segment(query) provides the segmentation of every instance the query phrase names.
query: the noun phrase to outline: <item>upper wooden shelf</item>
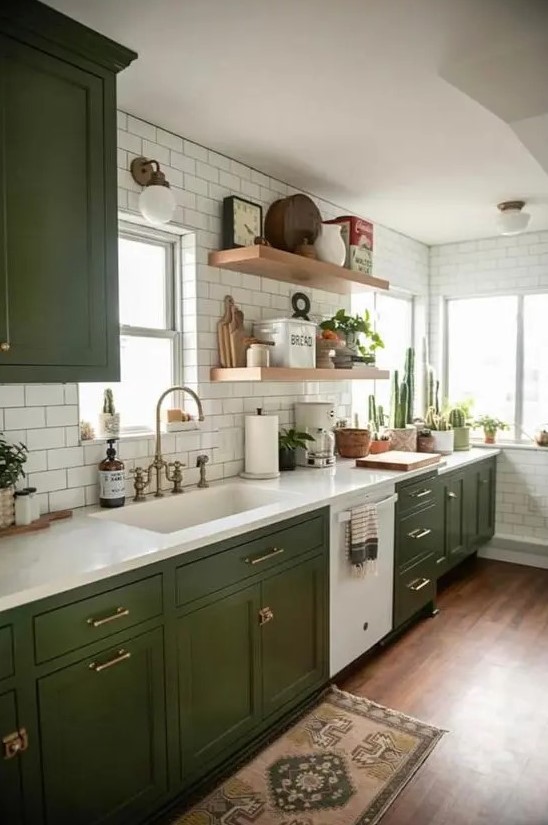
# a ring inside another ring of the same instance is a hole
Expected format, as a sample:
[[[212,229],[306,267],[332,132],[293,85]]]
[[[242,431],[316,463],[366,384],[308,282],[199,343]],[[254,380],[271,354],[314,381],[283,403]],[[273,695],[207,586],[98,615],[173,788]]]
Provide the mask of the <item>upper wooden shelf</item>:
[[[383,290],[389,290],[389,281],[363,274],[343,267],[261,245],[252,246],[214,252],[209,252],[208,263],[212,266],[257,275],[279,281],[301,284],[310,287],[341,294],[347,294],[373,288]]]
[[[274,367],[267,367],[219,368],[211,368],[210,375],[211,381],[216,382],[270,381],[279,382],[312,381],[361,380],[371,380],[388,379],[390,375],[389,371],[371,367],[361,367],[353,369],[286,368]]]

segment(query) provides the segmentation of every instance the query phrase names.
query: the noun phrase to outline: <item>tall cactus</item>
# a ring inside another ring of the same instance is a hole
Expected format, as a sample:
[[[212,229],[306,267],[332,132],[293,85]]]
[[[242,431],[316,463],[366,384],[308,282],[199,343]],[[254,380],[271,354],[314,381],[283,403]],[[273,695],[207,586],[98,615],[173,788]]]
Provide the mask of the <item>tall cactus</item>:
[[[115,407],[113,393],[112,389],[108,388],[104,390],[103,405],[103,414],[115,415]]]
[[[374,395],[369,395],[368,400],[368,422],[375,432],[378,431],[377,420],[377,411],[376,400]]]
[[[453,428],[464,428],[466,423],[465,415],[463,409],[456,407],[451,409],[449,413],[449,422]]]
[[[409,347],[406,351],[404,377],[404,382],[407,387],[407,399],[406,420],[406,424],[412,424],[414,415],[415,403],[415,351],[413,347]]]

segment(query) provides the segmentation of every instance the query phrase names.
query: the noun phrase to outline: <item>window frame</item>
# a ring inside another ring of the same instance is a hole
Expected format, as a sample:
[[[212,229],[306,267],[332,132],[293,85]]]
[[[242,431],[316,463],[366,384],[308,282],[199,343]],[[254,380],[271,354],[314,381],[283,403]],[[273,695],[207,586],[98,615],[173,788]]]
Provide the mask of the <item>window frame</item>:
[[[530,437],[523,430],[524,388],[524,370],[525,340],[524,310],[525,298],[529,296],[548,294],[548,289],[500,291],[489,294],[470,294],[448,297],[444,297],[443,310],[443,334],[442,373],[445,395],[449,396],[450,388],[450,373],[449,364],[450,352],[449,329],[449,303],[457,301],[479,299],[489,299],[506,297],[515,298],[517,303],[516,312],[516,345],[515,349],[516,357],[515,370],[513,438],[509,436],[505,438],[502,432],[499,437],[500,441],[521,444],[530,441]]]

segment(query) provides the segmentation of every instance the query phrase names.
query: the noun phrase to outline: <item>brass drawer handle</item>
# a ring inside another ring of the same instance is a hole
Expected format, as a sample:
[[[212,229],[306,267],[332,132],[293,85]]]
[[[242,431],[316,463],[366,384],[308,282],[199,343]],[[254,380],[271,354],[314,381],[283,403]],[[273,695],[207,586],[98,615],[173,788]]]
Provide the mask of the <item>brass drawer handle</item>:
[[[430,529],[417,528],[406,535],[411,538],[416,539],[420,539],[430,534],[433,531]]]
[[[118,607],[115,613],[99,619],[95,618],[87,618],[87,624],[94,628],[97,628],[114,621],[128,616],[130,612],[128,608]]]
[[[431,580],[427,578],[421,578],[423,579],[418,579],[409,584],[408,587],[411,591],[418,592],[429,584]]]
[[[274,613],[270,607],[266,607],[259,610],[259,622],[260,626],[261,626],[271,621],[274,617]]]
[[[278,548],[274,547],[266,554],[257,558],[252,558],[248,557],[244,559],[245,563],[253,565],[258,564],[262,562],[270,559],[276,556],[285,552],[285,548]]]
[[[0,344],[0,351],[6,353],[10,351],[11,346],[9,342],[3,342],[1,343]]]
[[[408,497],[413,497],[420,498],[425,496],[429,494],[431,494],[432,490],[430,489],[423,489],[418,491],[410,493]]]
[[[22,728],[6,736],[2,739],[3,751],[3,759],[8,760],[12,759],[19,754],[25,752],[28,748],[29,741],[27,732],[25,728]]]
[[[111,667],[129,659],[131,657],[131,653],[122,649],[120,649],[117,654],[114,658],[103,663],[92,662],[89,666],[89,669],[99,673]]]
[[[458,498],[457,494],[451,491],[450,490],[447,494],[447,497],[450,499],[456,499]]]

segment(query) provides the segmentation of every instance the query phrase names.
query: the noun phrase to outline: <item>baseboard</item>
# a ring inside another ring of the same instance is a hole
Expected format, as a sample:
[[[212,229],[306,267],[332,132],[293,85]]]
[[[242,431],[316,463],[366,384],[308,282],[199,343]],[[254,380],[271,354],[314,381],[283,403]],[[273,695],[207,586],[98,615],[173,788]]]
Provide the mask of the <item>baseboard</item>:
[[[504,536],[495,536],[493,540],[479,549],[477,556],[481,557],[516,564],[535,567],[544,569],[548,569],[548,545],[535,541],[521,540]]]

